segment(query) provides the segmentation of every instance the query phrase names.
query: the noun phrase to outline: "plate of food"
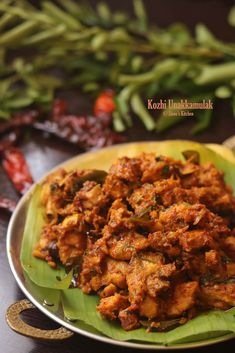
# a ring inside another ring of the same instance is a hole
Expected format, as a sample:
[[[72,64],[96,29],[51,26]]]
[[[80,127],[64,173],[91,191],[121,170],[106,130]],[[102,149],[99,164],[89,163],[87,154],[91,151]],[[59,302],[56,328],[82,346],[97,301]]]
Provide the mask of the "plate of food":
[[[30,189],[19,203],[10,221],[7,237],[7,254],[12,271],[18,284],[30,301],[45,314],[69,330],[97,340],[122,346],[144,349],[172,349],[198,347],[226,340],[235,337],[235,232],[234,226],[235,204],[235,158],[230,150],[220,145],[205,145],[194,142],[180,141],[146,142],[122,144],[82,154],[65,162],[54,169]]]

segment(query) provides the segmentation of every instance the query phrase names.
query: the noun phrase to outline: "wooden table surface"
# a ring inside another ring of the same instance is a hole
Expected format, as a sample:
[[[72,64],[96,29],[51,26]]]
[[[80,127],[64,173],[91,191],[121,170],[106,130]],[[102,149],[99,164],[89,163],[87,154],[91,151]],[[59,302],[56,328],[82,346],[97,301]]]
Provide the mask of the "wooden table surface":
[[[133,349],[126,349],[105,344],[77,335],[63,342],[53,342],[39,341],[21,336],[11,331],[5,322],[5,313],[8,306],[14,302],[25,297],[18,287],[11,272],[6,258],[5,243],[6,233],[10,215],[1,210],[0,215],[0,321],[0,352],[7,353],[59,353],[78,352],[87,353],[100,352],[104,353],[111,352],[138,352]],[[162,1],[150,0],[145,0],[146,5],[152,21],[157,21],[160,25],[164,26],[174,21],[183,21],[192,28],[198,22],[205,22],[216,35],[225,40],[234,40],[235,31],[228,27],[226,20],[227,13],[234,0],[166,0]],[[220,143],[228,137],[235,134],[235,121],[232,116],[231,106],[225,101],[217,104],[214,114],[213,124],[210,129],[197,137],[188,135],[193,122],[191,117],[187,122],[160,136],[145,131],[139,122],[136,122],[135,127],[127,133],[128,141],[168,139],[192,139],[202,142],[215,142]],[[76,147],[66,144],[55,138],[47,138],[38,133],[33,133],[30,138],[20,142],[20,146],[24,152],[32,172],[35,181],[41,178],[43,174],[59,163],[81,152]],[[37,310],[27,315],[26,321],[37,327],[48,328],[54,328],[58,326]],[[0,167],[0,197],[19,198]],[[75,110],[89,111],[89,101],[85,101],[77,92],[67,94]],[[211,352],[232,351],[235,340],[197,350],[201,352]],[[108,1],[113,8],[121,7],[131,11],[131,1],[120,2],[114,1]]]

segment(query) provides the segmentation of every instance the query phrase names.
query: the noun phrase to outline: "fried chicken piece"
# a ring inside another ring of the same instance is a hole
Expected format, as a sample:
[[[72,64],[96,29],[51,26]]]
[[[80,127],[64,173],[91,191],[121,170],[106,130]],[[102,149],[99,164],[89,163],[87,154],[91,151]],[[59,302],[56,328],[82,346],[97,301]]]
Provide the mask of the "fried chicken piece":
[[[134,185],[132,184],[137,183],[141,173],[140,168],[140,160],[133,158],[124,157],[117,160],[111,167],[109,173],[106,178],[103,187],[104,194],[109,198],[116,200],[116,199],[128,197]]]
[[[120,311],[118,317],[121,323],[122,328],[127,331],[129,331],[138,328],[140,325],[139,319],[137,313],[135,312],[136,308],[134,306],[130,306],[130,307]]]
[[[103,290],[99,291],[99,296],[102,298],[113,296],[117,291],[117,287],[112,283],[111,283],[107,285]]]
[[[160,293],[162,292],[166,292],[170,287],[170,281],[165,279],[161,279],[158,274],[154,273],[152,273],[147,277],[146,282],[147,291],[150,296],[154,298],[155,297]]]
[[[83,219],[83,215],[79,213],[76,213],[69,215],[66,217],[64,219],[59,225],[54,227],[54,228],[59,234],[63,234],[66,231],[76,228],[76,230],[83,231],[84,229],[82,226]]]
[[[130,219],[133,215],[133,213],[129,211],[128,212],[127,206],[120,200],[122,199],[116,199],[112,204],[112,205],[109,210],[108,217],[108,226],[112,228],[113,231],[118,230],[123,228],[127,228],[129,229],[134,228],[134,226]]]
[[[103,187],[103,191],[106,197],[111,199],[114,200],[127,197],[130,193],[130,187],[122,180],[112,175],[108,174],[108,175],[105,180]]]
[[[172,257],[178,257],[181,251],[178,241],[180,234],[185,231],[188,228],[186,227],[183,228],[176,231],[169,231],[165,232],[163,231],[159,231],[152,233],[149,234],[148,237],[150,244],[151,248],[155,249],[153,250],[161,251],[165,253],[169,256]]]
[[[56,267],[56,265],[55,261],[51,255],[50,254],[49,248],[51,243],[53,242],[54,247],[56,247],[56,254],[58,257],[58,251],[57,244],[58,236],[53,230],[53,225],[49,224],[46,224],[43,228],[42,230],[41,237],[38,243],[35,247],[33,251],[32,255],[38,258],[48,261],[51,267]]]
[[[192,231],[187,231],[183,233],[179,236],[179,242],[185,252],[190,252],[201,249],[206,247],[209,248],[215,248],[216,246],[215,242],[210,234],[211,233],[206,230],[190,230]]]
[[[176,180],[172,178],[167,179],[159,180],[158,181],[154,183],[154,187],[156,195],[156,199],[159,201],[157,202],[161,204],[165,207],[168,207],[174,204],[183,203],[183,202],[192,204],[200,202],[199,201],[199,199],[196,193],[189,189],[185,189],[181,187],[181,183],[179,179]]]
[[[226,272],[228,277],[235,277],[235,263],[231,262],[229,263],[227,263],[226,266]],[[230,258],[229,261],[231,261]]]
[[[149,240],[145,237],[144,236],[133,231],[128,231],[130,232],[123,232],[118,235],[118,236],[110,238],[107,242],[107,243],[109,250],[109,255],[113,258],[119,260],[130,260],[133,254],[134,254],[139,251],[146,249],[149,247]]]
[[[200,292],[200,298],[204,304],[207,308],[216,308],[225,310],[235,305],[235,283],[218,283],[210,285],[201,287]]]
[[[126,278],[128,287],[129,295],[129,300],[131,304],[137,304],[141,303],[145,294],[146,290],[146,286],[145,282],[146,278],[146,275],[144,267],[143,262],[140,258],[135,256],[136,257],[132,257],[131,262],[130,260],[127,276]]]
[[[129,182],[137,182],[141,174],[140,164],[141,164],[140,160],[137,158],[133,158],[123,157],[118,159],[117,160],[117,161],[113,163],[109,171],[109,174],[118,178],[121,180],[125,180]]]
[[[210,250],[205,253],[205,262],[208,267],[208,268],[212,268],[212,269],[217,267],[218,266],[220,261],[220,257],[219,253],[215,250]]]
[[[48,207],[49,209],[48,203],[52,204],[55,203],[57,209],[58,206],[57,203],[61,204],[63,193],[59,186],[61,182],[64,178],[66,175],[66,171],[62,169],[60,169],[55,172],[49,175],[45,180],[42,185],[41,198],[42,205],[46,206],[48,210]],[[48,215],[51,212],[47,212]],[[52,203],[50,202],[52,199]]]
[[[90,244],[86,252],[85,254],[84,252],[83,258],[82,269],[79,277],[79,281],[78,281],[80,286],[85,293],[90,293],[93,289],[90,283],[91,279],[98,274],[102,274],[102,263],[106,256],[108,251],[106,245],[105,241],[103,238],[99,238],[94,244]],[[99,286],[98,289],[100,288]]]
[[[160,269],[164,266],[163,264],[164,258],[160,255],[154,254],[155,256],[150,252],[142,252],[136,256],[132,257],[131,261],[130,261],[126,278],[129,292],[129,300],[131,304],[135,304],[137,305],[141,303],[148,289],[147,287],[146,280],[151,274],[158,273],[159,276]]]
[[[171,231],[188,226],[193,227],[197,226],[201,229],[209,230],[213,230],[216,236],[225,235],[229,235],[230,231],[228,227],[223,218],[211,212],[207,209],[205,205],[201,204],[196,204],[192,205],[185,203],[179,203],[181,204],[176,204],[170,207],[165,210],[160,212],[159,217],[159,222],[161,223],[165,230]]]
[[[87,238],[84,233],[83,220],[83,215],[78,213],[74,213],[65,217],[63,221],[57,225],[53,225],[53,231],[56,235],[58,252],[60,260],[63,264],[67,266],[73,264],[77,257],[82,255],[86,247],[86,242]]]
[[[159,216],[159,220],[164,226],[166,230],[177,230],[179,227],[182,228],[189,225],[193,226],[194,225],[198,225],[207,222],[209,217],[209,212],[204,205],[200,204],[191,205],[186,203],[181,203],[172,206],[163,211],[160,212]]]
[[[138,215],[144,212],[148,209],[156,204],[156,200],[155,196],[156,196],[154,185],[146,183],[139,188],[135,189],[131,195],[128,199],[129,204],[131,205],[134,210],[136,215]]]
[[[128,269],[128,263],[124,261],[117,261],[113,259],[109,258],[105,258],[105,270],[102,275],[102,285],[112,283],[118,287],[119,288],[124,288],[127,286],[126,281],[126,277]]]
[[[97,311],[99,311],[101,315],[110,319],[113,320],[117,318],[120,311],[128,307],[129,303],[127,297],[122,295],[116,292],[113,296],[102,298],[97,306]]]
[[[85,181],[81,189],[77,192],[74,199],[74,203],[78,209],[85,210],[83,209],[89,210],[93,209],[95,205],[96,206],[103,207],[106,202],[106,199],[100,184],[98,184],[94,181]]]
[[[128,264],[124,261],[117,261],[107,257],[102,259],[102,263],[99,268],[99,271],[90,270],[86,276],[84,277],[85,270],[81,273],[83,281],[83,285],[89,286],[90,290],[97,291],[104,286],[109,286],[107,285],[112,284],[119,288],[123,289],[127,287],[126,276],[128,268]]]
[[[142,156],[141,161],[142,161],[141,165],[142,177],[141,179],[142,183],[152,183],[160,179],[166,178],[171,176],[170,175],[174,172],[174,170],[172,166],[175,162],[170,158],[163,156],[158,157],[153,153],[144,153]]]
[[[85,236],[79,232],[76,232],[76,230],[69,230],[71,231],[67,231],[63,234],[64,235],[59,237],[57,244],[59,251],[59,257],[63,265],[69,266],[75,263],[76,263],[77,258],[82,255],[86,247],[86,236]]]
[[[170,298],[167,302],[166,308],[166,313],[168,317],[177,317],[181,315],[186,311],[190,309],[194,306],[196,298],[196,295],[198,291],[199,287],[198,282],[194,281],[190,282],[187,282],[176,285],[172,298]]]
[[[140,316],[147,317],[148,319],[152,319],[158,316],[160,312],[159,302],[154,298],[149,295],[146,295],[143,300],[140,304],[139,306],[139,310]]]
[[[212,212],[219,213],[217,214],[224,213],[234,215],[235,209],[235,202],[232,193],[232,191],[224,185],[218,186],[212,185],[214,186],[198,187],[193,187],[192,190],[197,196],[198,198],[198,202],[199,202],[206,205]]]
[[[235,261],[235,236],[229,236],[221,240],[221,245],[228,255]]]
[[[205,163],[207,164],[195,166],[195,168],[194,172],[186,175],[183,175],[182,180],[182,185],[186,188],[191,188],[194,186],[199,187],[203,186],[205,187],[210,186],[214,186],[219,187],[223,189],[225,188],[225,183],[223,178],[224,174],[224,173],[215,168],[215,166],[211,163]]]

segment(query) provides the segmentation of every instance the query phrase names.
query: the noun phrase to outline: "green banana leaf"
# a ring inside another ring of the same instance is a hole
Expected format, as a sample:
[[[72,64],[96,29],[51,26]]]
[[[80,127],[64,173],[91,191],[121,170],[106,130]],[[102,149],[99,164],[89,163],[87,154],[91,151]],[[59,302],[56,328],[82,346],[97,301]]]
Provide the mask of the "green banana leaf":
[[[32,282],[26,272],[24,270],[24,276],[26,285],[30,292],[37,301],[43,305],[50,311],[55,314],[58,310],[61,302],[61,292],[60,290],[52,289],[44,287],[41,287]]]
[[[197,317],[185,324],[168,332],[163,333],[153,332],[147,333],[145,328],[140,328],[133,331],[127,332],[123,330],[118,322],[110,321],[103,319],[95,309],[98,302],[98,297],[95,295],[86,295],[79,289],[71,289],[62,291],[62,303],[65,316],[71,319],[78,319],[95,328],[101,333],[114,339],[127,341],[128,340],[142,341],[167,345],[197,341],[204,339],[221,336],[230,332],[235,332],[235,320],[232,312],[216,311],[212,311]]]
[[[229,333],[235,332],[235,307],[226,312],[222,311],[212,311],[198,316],[184,325],[165,333],[153,332],[149,333],[143,328],[128,332],[123,331],[118,322],[103,319],[96,310],[96,305],[99,298],[95,295],[86,295],[79,289],[68,289],[71,279],[72,273],[66,274],[62,266],[55,270],[51,268],[43,261],[32,256],[32,251],[39,238],[42,227],[45,221],[45,210],[40,205],[40,195],[41,189],[40,185],[36,185],[32,192],[27,214],[21,249],[21,263],[28,279],[28,285],[34,296],[42,302],[45,298],[53,303],[56,310],[61,302],[65,318],[74,320],[73,325],[91,332],[126,341],[132,340],[167,345],[199,341],[214,337],[219,337]],[[230,150],[218,145],[205,145],[188,141],[165,141],[163,142],[137,143],[121,145],[82,155],[64,164],[65,169],[81,168],[108,169],[112,162],[117,158],[124,155],[132,157],[144,152],[154,152],[158,155],[164,155],[183,160],[182,152],[186,150],[196,150],[200,156],[200,163],[211,162],[219,169],[225,172],[225,181],[235,189],[235,158]]]

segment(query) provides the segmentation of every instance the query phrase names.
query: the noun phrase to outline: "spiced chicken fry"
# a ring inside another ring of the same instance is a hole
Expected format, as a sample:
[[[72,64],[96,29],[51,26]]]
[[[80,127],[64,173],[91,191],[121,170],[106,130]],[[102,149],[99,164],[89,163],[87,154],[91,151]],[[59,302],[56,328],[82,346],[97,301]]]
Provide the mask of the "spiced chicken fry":
[[[97,309],[103,317],[112,320],[119,320],[124,330],[131,330],[139,327],[144,320],[156,327],[161,321],[184,318],[178,322],[185,322],[205,310],[218,309],[227,309],[235,305],[235,199],[231,188],[225,184],[223,173],[210,163],[199,165],[197,160],[190,159],[184,163],[170,158],[149,153],[133,158],[123,157],[114,162],[108,173],[103,171],[89,170],[67,172],[62,170],[52,174],[44,181],[41,199],[46,211],[47,217],[40,239],[34,250],[33,255],[48,262],[51,267],[56,267],[58,263],[70,268],[80,265],[76,275],[76,285],[87,294],[97,293],[100,299]]]

